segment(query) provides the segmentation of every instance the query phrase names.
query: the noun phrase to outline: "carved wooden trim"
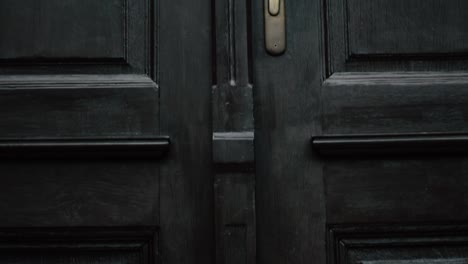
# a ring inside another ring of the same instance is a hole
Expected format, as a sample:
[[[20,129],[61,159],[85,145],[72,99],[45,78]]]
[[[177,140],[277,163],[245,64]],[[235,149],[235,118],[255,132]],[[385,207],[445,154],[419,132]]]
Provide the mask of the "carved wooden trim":
[[[217,164],[254,164],[254,132],[239,132],[237,133],[214,133],[213,138],[213,152],[214,162]]]
[[[345,156],[368,155],[383,155],[416,154],[426,155],[430,154],[434,155],[451,153],[456,154],[464,154],[468,153],[468,134],[423,133],[418,134],[398,135],[350,135],[326,136],[314,137],[312,140],[312,146],[321,156]]]
[[[403,65],[416,62],[423,66],[421,70],[428,66],[441,65],[450,69],[456,67],[461,71],[465,70],[464,66],[468,58],[468,53],[463,50],[459,50],[440,52],[418,52],[404,53],[400,52],[392,53],[360,54],[353,54],[350,39],[351,34],[358,34],[350,27],[351,9],[348,0],[323,0],[323,8],[322,12],[323,16],[324,41],[326,56],[327,78],[335,73],[340,72],[373,71],[371,70],[380,69],[386,71],[397,69]]]
[[[80,74],[74,75],[68,74],[66,75],[6,75],[0,76],[0,111],[3,115],[0,119],[0,139],[19,140],[34,138],[50,139],[63,138],[143,138],[159,136],[159,89],[156,83],[146,75],[122,74],[106,74],[94,75]]]
[[[328,78],[323,84],[327,86],[351,86],[355,85],[362,86],[376,86],[380,85],[405,86],[418,85],[416,86],[429,85],[466,85],[468,82],[468,74],[463,72],[364,72],[360,73],[352,72],[343,72],[341,73],[335,73]]]
[[[66,255],[73,254],[75,258],[83,254],[83,257],[89,256],[88,252],[99,252],[99,255],[95,253],[91,255],[97,258],[107,255],[127,253],[137,257],[138,263],[143,264],[154,264],[159,262],[157,258],[157,228],[153,227],[131,228],[124,227],[120,228],[104,228],[82,227],[80,228],[4,228],[0,230],[0,252],[10,255],[27,256],[30,254],[39,254],[42,256],[54,255],[62,253]]]
[[[169,137],[156,137],[154,138],[144,138],[126,139],[118,138],[96,139],[32,139],[10,140],[0,140],[0,157],[3,158],[78,158],[90,159],[109,158],[146,158],[157,159],[161,158],[167,153],[170,143]]]
[[[434,248],[468,247],[468,226],[464,225],[444,225],[374,225],[330,226],[328,230],[327,246],[328,250],[328,258],[330,264],[352,263],[375,264],[394,264],[401,263],[410,264],[429,263],[433,264],[446,263],[455,264],[468,263],[468,258],[466,255],[460,256],[456,249],[452,251],[448,250],[444,256],[436,253],[432,254]],[[351,254],[352,251],[365,250],[358,254]],[[384,250],[387,254],[380,254],[375,250]],[[412,254],[401,250],[410,250],[414,250]],[[394,250],[394,254],[390,253]]]
[[[122,56],[111,58],[99,56],[88,58],[86,56],[80,57],[35,57],[13,58],[0,58],[0,72],[10,74],[28,74],[32,72],[36,72],[48,75],[51,73],[64,74],[75,72],[86,73],[91,74],[104,72],[116,74],[123,73],[133,73],[144,74],[156,80],[156,49],[158,26],[156,16],[158,0],[122,0],[121,4],[123,21],[120,21],[122,29]]]
[[[151,87],[157,90],[157,86],[152,79],[145,75],[141,74],[79,74],[41,75],[32,74],[28,75],[0,75],[0,89],[55,89],[66,88],[70,89],[85,88],[112,88],[145,87]]]

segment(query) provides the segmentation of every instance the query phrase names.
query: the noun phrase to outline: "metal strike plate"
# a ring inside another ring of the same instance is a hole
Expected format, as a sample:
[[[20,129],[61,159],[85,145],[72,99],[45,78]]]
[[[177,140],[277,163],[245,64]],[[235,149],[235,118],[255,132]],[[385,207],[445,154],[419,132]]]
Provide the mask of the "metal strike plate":
[[[286,45],[285,13],[285,9],[284,0],[264,0],[265,31],[265,41],[266,49],[270,54],[275,55],[280,55],[285,51]]]

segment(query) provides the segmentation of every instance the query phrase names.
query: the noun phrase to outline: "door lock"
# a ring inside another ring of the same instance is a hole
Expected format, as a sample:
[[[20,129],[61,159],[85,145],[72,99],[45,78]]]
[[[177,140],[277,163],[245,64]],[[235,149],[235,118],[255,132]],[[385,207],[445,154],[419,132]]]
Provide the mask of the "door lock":
[[[269,53],[273,55],[277,55],[282,54],[285,50],[286,44],[285,13],[285,9],[284,0],[264,0],[265,31],[265,41],[266,49]]]

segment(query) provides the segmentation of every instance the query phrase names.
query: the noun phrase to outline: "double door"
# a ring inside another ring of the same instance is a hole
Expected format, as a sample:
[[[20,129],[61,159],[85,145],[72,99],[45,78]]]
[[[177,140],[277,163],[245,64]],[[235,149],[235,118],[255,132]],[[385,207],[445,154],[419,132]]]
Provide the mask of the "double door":
[[[0,0],[0,263],[327,263],[403,264],[424,263],[466,263],[467,179],[467,82],[468,20],[464,13],[468,6],[463,0],[420,0],[273,0],[269,1],[207,0],[108,0],[104,1]]]

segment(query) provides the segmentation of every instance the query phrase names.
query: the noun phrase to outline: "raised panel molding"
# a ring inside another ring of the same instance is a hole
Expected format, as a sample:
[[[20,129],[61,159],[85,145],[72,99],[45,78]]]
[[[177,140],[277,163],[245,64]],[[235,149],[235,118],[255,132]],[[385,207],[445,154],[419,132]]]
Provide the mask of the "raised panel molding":
[[[428,133],[464,133],[468,124],[466,117],[468,110],[468,92],[466,88],[468,81],[468,75],[463,72],[387,72],[383,73],[369,72],[346,72],[342,73],[335,73],[324,82],[322,91],[323,99],[323,133],[327,135],[374,134],[391,134],[397,132],[403,134]]]
[[[4,229],[0,230],[0,262],[5,263],[46,263],[57,264],[74,263],[79,264],[100,263],[119,264],[117,263],[140,264],[157,264],[157,228],[146,228],[44,228]]]
[[[80,138],[151,138],[159,135],[159,88],[147,75],[128,75],[118,74],[115,75],[0,75],[0,139],[9,140],[35,139]]]
[[[422,133],[418,134],[406,135],[402,134],[386,135],[380,135],[376,134],[372,135],[339,135],[335,136],[331,135],[312,138],[312,144],[314,148],[320,155],[331,157],[336,156],[361,157],[364,155],[368,156],[381,155],[400,155],[411,154],[430,155],[453,154],[464,154],[468,153],[468,134],[453,134],[431,133]]]
[[[214,133],[213,138],[213,153],[214,163],[220,165],[222,170],[223,165],[232,167],[237,165],[240,166],[239,170],[250,171],[254,168],[254,132],[228,132],[226,133]]]
[[[461,258],[459,259],[456,258],[452,259],[428,259],[408,260],[401,260],[381,261],[362,261],[362,264],[467,264],[468,262],[468,258]]]
[[[157,73],[156,45],[157,41],[157,11],[155,10],[158,0],[127,0],[79,1],[75,0],[65,1],[5,0],[0,3],[0,21],[7,26],[0,29],[0,131],[0,140],[6,140],[5,146],[13,147],[19,151],[19,141],[26,139],[35,139],[26,144],[28,149],[44,149],[44,145],[66,152],[78,141],[88,149],[91,145],[96,146],[95,140],[117,139],[111,144],[122,146],[122,139],[146,139],[159,137],[159,88],[156,83]],[[129,146],[135,143],[126,141],[124,148],[128,150]]]
[[[328,75],[338,72],[395,71],[443,71],[468,70],[468,47],[463,39],[468,39],[465,28],[466,18],[462,11],[468,7],[463,0],[449,1],[432,0],[428,1],[387,1],[324,0],[324,22]],[[452,13],[454,9],[458,13]]]
[[[11,26],[0,28],[0,74],[33,73],[57,74],[68,73],[112,73],[117,74],[126,73],[145,74],[155,79],[155,55],[156,31],[155,4],[153,0],[60,1],[37,1],[25,0],[17,1],[7,0],[0,3],[0,22]]]
[[[465,28],[468,20],[463,10],[468,6],[464,0],[443,1],[439,0],[415,0],[411,1],[399,0],[390,1],[382,0],[344,0],[346,5],[348,53],[350,57],[369,56],[427,56],[468,55],[468,33]]]
[[[95,139],[91,138],[75,139],[34,139],[12,140],[0,140],[0,158],[10,158],[14,159],[21,158],[47,159],[51,158],[58,159],[78,158],[83,159],[125,158],[126,159],[139,158],[158,159],[163,157],[168,151],[170,142],[168,137],[157,137],[153,138],[138,138],[134,139],[128,138],[109,138]]]
[[[328,258],[330,264],[436,264],[442,263],[457,264],[468,263],[468,228],[464,225],[436,225],[432,226],[424,225],[413,226],[403,225],[392,225],[358,226],[330,226],[328,234]]]
[[[51,0],[47,1],[21,0],[5,0],[0,3],[0,19],[2,24],[8,24],[9,26],[0,28],[0,58],[2,62],[8,61],[21,63],[46,61],[50,62],[74,58],[78,61],[88,61],[93,62],[125,58],[127,44],[128,12],[128,0],[116,0],[94,1],[90,0],[72,1]]]

